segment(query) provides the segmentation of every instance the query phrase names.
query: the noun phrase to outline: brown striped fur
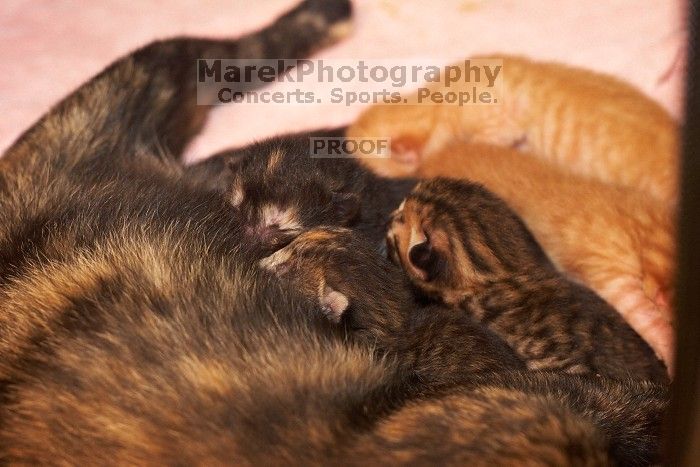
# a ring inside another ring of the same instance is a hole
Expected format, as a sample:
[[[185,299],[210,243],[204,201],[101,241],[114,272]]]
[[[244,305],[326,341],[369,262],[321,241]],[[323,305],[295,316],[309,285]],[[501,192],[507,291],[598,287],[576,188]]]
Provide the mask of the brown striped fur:
[[[672,363],[673,333],[670,305],[675,267],[675,224],[671,211],[650,195],[626,188],[613,186],[559,169],[539,159],[509,148],[477,144],[455,143],[424,163],[419,171],[419,176],[428,178],[449,173],[451,177],[468,179],[482,184],[504,199],[523,220],[557,267],[578,281],[589,286],[615,307],[632,327],[645,339],[665,362]]]
[[[663,381],[667,378],[665,368],[648,346],[607,303],[590,290],[567,279],[557,271],[523,223],[503,201],[477,184],[438,178],[420,183],[394,214],[387,238],[392,257],[401,265],[418,288],[450,305],[462,307],[508,343],[531,369],[559,370],[574,373],[591,373],[619,379],[633,378]]]

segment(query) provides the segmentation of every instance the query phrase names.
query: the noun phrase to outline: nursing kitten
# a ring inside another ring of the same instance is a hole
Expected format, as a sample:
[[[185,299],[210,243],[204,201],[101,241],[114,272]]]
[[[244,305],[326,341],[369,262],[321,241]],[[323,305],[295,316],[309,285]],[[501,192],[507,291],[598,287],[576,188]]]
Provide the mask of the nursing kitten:
[[[474,58],[493,60],[493,66],[503,63],[498,77],[501,87],[499,104],[469,105],[418,105],[417,96],[407,96],[410,105],[378,105],[369,109],[349,128],[348,135],[354,138],[385,136],[392,137],[392,150],[397,152],[396,158],[388,159],[368,158],[362,162],[384,176],[411,176],[423,161],[434,157],[436,152],[455,140],[518,147],[573,172],[612,184],[646,192],[669,204],[676,203],[678,173],[677,124],[663,108],[626,83],[607,75],[556,63],[539,62],[516,56],[493,55]],[[463,80],[446,87],[439,83],[427,87],[432,91],[469,91],[474,84]],[[467,73],[462,62],[460,71]]]
[[[468,380],[474,374],[496,370],[501,371],[524,369],[523,363],[503,341],[493,333],[479,325],[466,314],[457,314],[445,306],[417,304],[408,281],[398,268],[372,249],[362,236],[350,230],[336,228],[313,229],[301,234],[288,245],[262,260],[259,264],[281,277],[291,278],[295,288],[311,299],[316,300],[327,318],[347,329],[353,339],[375,347],[379,357],[399,356],[399,367],[416,380],[417,393]]]
[[[574,374],[595,374],[617,379],[648,379],[660,382],[667,381],[665,368],[645,342],[631,329],[614,309],[592,291],[567,279],[557,271],[526,227],[504,202],[477,184],[439,178],[420,183],[394,214],[387,236],[387,241],[392,258],[403,267],[415,286],[425,293],[470,314],[506,341],[526,363],[529,369],[563,371]]]
[[[591,288],[616,308],[636,332],[640,334],[670,367],[673,354],[673,318],[670,307],[675,267],[675,223],[670,211],[659,201],[644,193],[610,185],[562,170],[535,157],[509,148],[480,144],[456,143],[448,146],[423,163],[417,174],[425,178],[447,175],[480,183],[503,199],[525,223],[558,269]]]
[[[376,176],[360,165],[355,158],[333,158],[315,157],[310,145],[310,137],[344,137],[344,127],[276,137],[244,148],[226,151],[187,169],[188,176],[202,180],[214,190],[222,194],[245,220],[249,242],[275,249],[285,239],[311,227],[331,225],[348,227],[363,235],[379,248],[383,246],[386,223],[390,214],[415,185],[416,181],[409,179],[397,180]]]
[[[391,158],[360,158],[364,165],[385,176],[452,177],[478,181],[505,199],[522,218],[557,266],[594,290],[613,305],[668,365],[672,364],[672,303],[675,254],[675,228],[674,211],[677,171],[677,125],[661,107],[631,87],[611,77],[562,65],[540,63],[521,58],[494,56],[503,61],[501,104],[453,106],[419,105],[396,106],[386,105],[370,107],[347,132],[355,139],[383,136],[392,138]],[[461,90],[456,84],[448,90]]]
[[[379,422],[375,431],[360,442],[373,457],[381,446],[402,446],[403,461],[410,463],[440,462],[445,459],[482,462],[495,459],[499,465],[510,463],[537,462],[565,465],[580,463],[604,464],[609,461],[603,450],[621,465],[647,465],[657,459],[661,424],[668,397],[666,387],[645,382],[616,382],[603,377],[583,377],[562,373],[520,371],[522,363],[489,331],[474,324],[470,314],[435,304],[420,304],[412,299],[404,274],[374,251],[357,234],[349,230],[324,228],[302,233],[287,246],[261,261],[261,265],[318,303],[323,314],[348,333],[349,341],[370,343],[380,358],[395,362],[410,382],[413,394],[439,394],[419,403],[412,403]],[[414,449],[415,444],[425,442],[434,446],[430,452]],[[500,453],[493,458],[493,449]]]

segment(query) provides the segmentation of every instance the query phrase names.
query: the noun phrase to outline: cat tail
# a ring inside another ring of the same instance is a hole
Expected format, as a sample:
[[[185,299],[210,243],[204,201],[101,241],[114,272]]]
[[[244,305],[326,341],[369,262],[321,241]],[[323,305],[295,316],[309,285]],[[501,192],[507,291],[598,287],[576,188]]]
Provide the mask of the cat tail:
[[[201,96],[207,94],[206,89],[198,88],[198,59],[284,59],[292,63],[341,38],[350,23],[351,7],[349,0],[306,0],[261,30],[232,40],[215,40],[182,37],[156,41],[118,60],[57,104],[11,146],[0,161],[4,172],[17,167],[26,172],[48,165],[64,168],[91,158],[128,158],[141,153],[167,154],[178,157],[187,143],[201,129],[211,105],[202,105]],[[249,83],[243,90],[261,87],[264,82]]]
[[[555,372],[503,372],[496,374],[482,376],[473,383],[485,387],[489,386],[517,391],[534,398],[543,398],[555,406],[563,407],[575,417],[592,422],[606,441],[609,454],[616,465],[655,465],[661,463],[660,450],[664,419],[670,397],[667,385],[654,383],[650,381],[634,380],[618,381],[598,376],[574,375]]]
[[[374,464],[402,465],[471,465],[478,466],[534,464],[541,465],[612,465],[608,452],[607,442],[594,424],[547,399],[504,388],[484,387],[462,394],[447,395],[437,399],[413,402],[376,424],[372,431],[358,438],[353,450],[346,458],[359,460],[348,464],[358,465],[371,459]]]

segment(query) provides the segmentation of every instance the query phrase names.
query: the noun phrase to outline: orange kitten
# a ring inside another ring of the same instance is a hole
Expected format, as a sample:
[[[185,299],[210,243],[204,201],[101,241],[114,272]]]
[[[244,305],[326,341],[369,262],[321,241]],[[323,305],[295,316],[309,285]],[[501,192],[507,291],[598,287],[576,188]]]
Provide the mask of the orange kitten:
[[[507,201],[522,218],[559,268],[592,288],[613,305],[666,362],[671,365],[672,335],[670,301],[674,268],[674,221],[672,205],[676,197],[676,125],[663,109],[627,85],[610,77],[554,64],[540,64],[523,59],[504,57],[503,78],[504,82],[503,105],[443,105],[373,106],[347,132],[353,138],[386,136],[392,138],[392,158],[362,158],[364,165],[385,176],[456,177],[478,181]],[[527,154],[510,146],[527,147]]]
[[[677,124],[664,109],[628,84],[607,75],[554,63],[541,63],[518,57],[494,55],[481,59],[502,60],[502,67],[499,77],[502,88],[500,104],[463,105],[377,105],[365,112],[349,130],[349,137],[376,136],[392,136],[393,151],[400,154],[395,164],[387,164],[383,161],[367,160],[369,166],[386,175],[411,175],[420,160],[405,149],[415,149],[422,159],[430,158],[445,145],[456,139],[523,148],[544,159],[576,172],[608,183],[644,190],[664,201],[675,202],[677,195]],[[447,87],[440,84],[428,86],[431,91],[470,91],[474,83],[460,82]],[[417,102],[417,96],[410,96],[408,102]]]

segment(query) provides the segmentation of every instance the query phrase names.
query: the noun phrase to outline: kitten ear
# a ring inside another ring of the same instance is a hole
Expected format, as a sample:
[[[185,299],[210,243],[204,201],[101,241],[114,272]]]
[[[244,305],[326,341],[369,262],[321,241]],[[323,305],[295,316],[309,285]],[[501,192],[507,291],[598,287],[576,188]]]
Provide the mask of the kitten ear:
[[[338,192],[332,194],[332,198],[333,208],[338,219],[341,224],[347,225],[356,219],[360,212],[360,200],[359,196],[353,193],[336,193]]]
[[[445,265],[444,259],[438,250],[431,244],[429,240],[423,242],[415,245],[410,250],[408,256],[410,261],[413,266],[424,273],[424,281],[431,281],[438,277],[443,270]]]
[[[347,296],[324,284],[320,299],[320,302],[322,311],[333,323],[339,323],[342,316],[349,306],[349,300]]]

